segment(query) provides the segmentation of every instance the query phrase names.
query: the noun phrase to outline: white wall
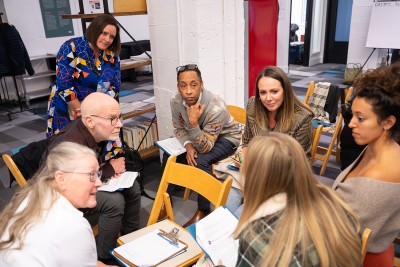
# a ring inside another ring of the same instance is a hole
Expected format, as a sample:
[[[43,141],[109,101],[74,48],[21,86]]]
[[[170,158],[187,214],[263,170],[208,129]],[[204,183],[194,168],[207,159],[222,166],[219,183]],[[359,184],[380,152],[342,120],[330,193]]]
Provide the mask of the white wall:
[[[353,0],[353,4],[351,21],[349,43],[347,63],[358,63],[363,64],[367,59],[371,53],[373,49],[366,47],[366,43],[371,12],[374,1],[372,0]],[[376,68],[380,64],[384,51],[381,49],[377,49],[372,55],[368,61],[363,69],[363,71]]]
[[[169,103],[170,98],[177,90],[176,86],[177,82],[175,67],[191,63],[197,63],[202,73],[205,88],[219,95],[229,104],[244,106],[244,25],[243,0],[225,0],[221,1],[207,0],[147,0],[150,32],[150,37],[152,48],[154,87],[160,138],[164,138],[172,135],[171,113]]]
[[[15,26],[19,32],[24,42],[30,56],[36,56],[48,53],[56,53],[62,43],[73,36],[69,36],[52,38],[46,38],[42,18],[40,7],[39,0],[3,0],[5,8],[5,12],[7,21]],[[140,15],[136,16],[127,16],[115,17],[128,31],[136,40],[150,39],[149,38],[147,15]],[[72,19],[73,23],[75,36],[82,36],[82,28],[80,19]],[[78,14],[79,10],[79,5],[77,0],[70,0],[71,14]],[[123,42],[131,41],[131,39],[122,31],[121,37]],[[113,0],[108,0],[110,12],[112,12],[113,8]]]
[[[288,66],[289,58],[289,45],[290,23],[291,14],[290,9],[291,1],[283,0],[279,0],[279,13],[278,20],[277,43],[277,66],[279,67],[287,73],[289,70]]]
[[[0,11],[4,13],[3,20],[15,26],[19,32],[30,57],[43,55],[49,53],[56,54],[61,44],[73,36],[68,36],[52,38],[46,38],[43,23],[39,0],[2,0],[0,3]],[[122,16],[116,18],[136,40],[149,40],[149,31],[147,15],[139,15],[137,16]],[[34,91],[49,87],[51,82],[49,78],[41,78],[26,82],[27,90]],[[73,19],[74,36],[81,36],[83,33],[80,19]],[[32,62],[36,72],[44,71],[48,68],[45,61],[37,60]],[[11,98],[16,99],[15,88],[11,78],[6,78],[7,85],[11,94]],[[70,0],[71,14],[79,14],[79,4],[77,0]],[[132,41],[125,32],[121,29],[121,36],[122,42],[128,42]],[[108,0],[110,13],[113,11],[113,0]],[[18,82],[20,91],[22,90],[21,84]]]

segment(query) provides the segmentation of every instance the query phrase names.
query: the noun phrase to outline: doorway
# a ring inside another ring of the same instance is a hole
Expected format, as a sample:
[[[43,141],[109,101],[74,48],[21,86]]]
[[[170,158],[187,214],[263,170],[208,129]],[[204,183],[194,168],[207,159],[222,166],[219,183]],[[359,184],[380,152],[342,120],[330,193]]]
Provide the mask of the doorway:
[[[353,0],[292,0],[291,11],[291,24],[295,23],[299,25],[298,35],[300,40],[304,42],[301,62],[303,66],[311,66],[322,63],[331,63],[346,64],[347,60],[348,44],[349,40],[350,26]]]
[[[327,63],[333,63],[346,64],[347,62],[348,46],[349,42],[350,26],[352,10],[353,0],[328,0],[328,6],[327,29],[326,36],[324,62]]]

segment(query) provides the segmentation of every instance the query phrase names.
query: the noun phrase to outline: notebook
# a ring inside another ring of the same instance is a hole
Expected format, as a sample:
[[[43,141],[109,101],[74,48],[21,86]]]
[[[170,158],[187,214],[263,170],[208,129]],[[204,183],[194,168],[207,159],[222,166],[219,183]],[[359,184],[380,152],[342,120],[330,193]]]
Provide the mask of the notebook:
[[[157,141],[155,143],[157,146],[170,156],[170,155],[174,155],[178,156],[186,152],[185,146],[184,148],[176,137],[172,137],[163,140]]]

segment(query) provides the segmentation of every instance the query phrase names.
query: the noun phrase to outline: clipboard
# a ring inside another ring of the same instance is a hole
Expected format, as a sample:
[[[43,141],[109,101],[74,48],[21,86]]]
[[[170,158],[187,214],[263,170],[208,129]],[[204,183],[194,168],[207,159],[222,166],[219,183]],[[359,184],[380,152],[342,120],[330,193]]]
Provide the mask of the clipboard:
[[[135,240],[115,249],[114,249],[113,253],[116,258],[120,260],[124,263],[129,266],[136,267],[143,265],[143,263],[138,265],[137,266],[137,262],[134,263],[127,250],[130,250],[130,252],[135,253],[132,250],[136,244],[132,246],[129,245],[135,241],[139,242],[144,241],[147,238],[153,242],[152,244],[146,243],[137,244],[142,249],[146,249],[153,257],[160,254],[160,252],[154,251],[163,247],[169,250],[169,252],[165,258],[160,259],[156,262],[152,262],[150,266],[156,266],[168,260],[185,251],[189,247],[186,243],[180,240],[176,236],[179,230],[175,227],[171,232],[167,232],[161,229],[156,230],[158,231],[153,231]],[[126,245],[126,250],[120,249]],[[162,242],[163,239],[166,242]],[[158,244],[153,243],[155,242]]]

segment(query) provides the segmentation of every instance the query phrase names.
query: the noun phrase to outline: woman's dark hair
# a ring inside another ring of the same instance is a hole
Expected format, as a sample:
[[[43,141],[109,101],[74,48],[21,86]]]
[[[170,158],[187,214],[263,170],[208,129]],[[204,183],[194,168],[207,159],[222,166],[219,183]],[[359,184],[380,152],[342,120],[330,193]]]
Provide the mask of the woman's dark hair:
[[[276,117],[277,121],[280,121],[281,127],[281,131],[285,132],[289,130],[293,122],[294,115],[295,109],[295,105],[305,107],[303,108],[310,109],[302,103],[297,97],[294,92],[290,81],[288,77],[285,72],[281,69],[275,66],[268,66],[261,71],[258,76],[256,80],[255,107],[255,117],[257,125],[262,129],[267,129],[268,121],[268,109],[264,107],[260,99],[260,94],[259,83],[260,79],[266,77],[274,79],[280,82],[283,89],[283,103],[278,109]]]
[[[389,136],[397,141],[400,141],[400,62],[388,66],[382,67],[373,70],[369,70],[360,77],[355,80],[354,87],[354,93],[353,98],[357,97],[365,99],[372,107],[373,111],[378,117],[378,123],[390,116],[394,116],[396,120],[395,124],[388,131]]]
[[[90,24],[86,31],[86,37],[89,42],[93,45],[97,45],[96,44],[98,38],[102,33],[104,29],[107,25],[112,25],[116,27],[116,35],[112,43],[109,47],[109,49],[113,52],[118,55],[121,49],[120,30],[119,26],[115,18],[112,16],[108,14],[103,14],[98,16],[90,23]]]

